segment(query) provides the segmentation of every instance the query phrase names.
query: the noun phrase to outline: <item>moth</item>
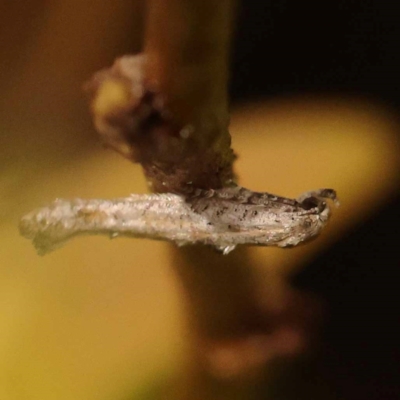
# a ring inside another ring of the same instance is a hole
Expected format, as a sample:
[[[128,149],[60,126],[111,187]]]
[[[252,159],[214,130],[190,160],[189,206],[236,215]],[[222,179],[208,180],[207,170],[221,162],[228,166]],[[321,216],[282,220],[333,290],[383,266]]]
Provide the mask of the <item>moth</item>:
[[[200,243],[212,246],[226,255],[239,244],[287,247],[295,246],[316,237],[329,220],[330,208],[326,200],[331,200],[338,205],[336,193],[333,189],[321,189],[304,193],[296,199],[285,198],[266,193],[254,192],[239,186],[233,186],[215,190],[196,189],[189,195],[171,194],[133,194],[128,197],[110,200],[92,199],[56,200],[49,206],[35,210],[23,217],[20,222],[20,231],[23,236],[32,240],[39,254],[45,254],[59,247],[73,237],[90,234],[101,235],[108,235],[112,238],[122,236],[172,241],[179,245]]]

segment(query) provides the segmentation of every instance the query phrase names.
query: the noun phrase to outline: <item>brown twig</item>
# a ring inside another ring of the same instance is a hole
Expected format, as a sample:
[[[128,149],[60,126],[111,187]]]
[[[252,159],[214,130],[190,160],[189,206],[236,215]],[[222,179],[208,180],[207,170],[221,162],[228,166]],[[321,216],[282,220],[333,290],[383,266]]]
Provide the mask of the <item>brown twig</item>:
[[[149,8],[144,55],[118,59],[112,68],[98,73],[89,85],[93,93],[92,109],[97,128],[107,144],[128,158],[142,165],[151,189],[156,192],[186,193],[194,188],[219,188],[229,185],[233,179],[233,157],[228,129],[227,89],[228,71],[227,67],[232,17],[234,5],[232,0],[151,0]],[[257,285],[246,248],[224,259],[207,248],[195,246],[182,249],[172,249],[173,263],[180,278],[194,335],[192,380],[186,391],[181,390],[181,397],[190,399],[211,398],[238,398],[246,392],[245,398],[250,398],[247,385],[242,393],[233,383],[237,377],[248,376],[249,372],[260,372],[265,362],[279,355],[296,353],[303,346],[302,325],[295,314],[304,315],[298,306],[293,314],[293,304],[300,305],[281,287],[283,303],[277,308],[260,300],[256,289]],[[274,283],[262,289],[268,293]]]
[[[185,193],[192,188],[222,188],[233,180],[232,163],[234,158],[230,145],[230,136],[228,131],[227,86],[227,66],[232,8],[232,1],[182,1],[172,0],[166,1],[154,0],[149,3],[149,11],[144,55],[124,57],[116,61],[113,67],[96,74],[89,86],[94,95],[92,108],[96,124],[106,143],[128,158],[141,163],[152,191]]]

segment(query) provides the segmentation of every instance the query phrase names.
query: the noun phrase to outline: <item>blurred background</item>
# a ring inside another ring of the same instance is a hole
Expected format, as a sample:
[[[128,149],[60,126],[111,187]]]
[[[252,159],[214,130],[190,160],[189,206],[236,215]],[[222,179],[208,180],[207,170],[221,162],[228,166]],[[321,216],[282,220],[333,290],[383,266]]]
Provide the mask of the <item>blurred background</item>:
[[[58,197],[117,197],[147,190],[140,168],[101,146],[93,129],[82,84],[96,71],[111,64],[117,56],[140,51],[143,35],[145,1],[129,1],[33,0],[25,2],[1,1],[0,6],[0,342],[0,400],[49,399],[153,399],[152,392],[182,367],[187,337],[180,290],[169,262],[169,244],[143,240],[82,238],[43,258],[36,255],[31,244],[17,234],[19,216]],[[318,353],[295,364],[289,381],[278,382],[274,399],[309,398],[312,393],[335,399],[400,399],[399,294],[400,258],[397,245],[400,219],[399,178],[400,34],[399,13],[394,2],[328,0],[324,2],[284,0],[258,2],[250,0],[239,3],[235,38],[232,48],[231,88],[233,145],[239,157],[235,168],[244,186],[292,197],[312,188],[334,187],[338,192],[342,203],[322,237],[307,246],[290,250],[252,248],[261,282],[274,274],[288,275],[295,285],[317,294],[325,305],[326,315]],[[261,392],[260,399],[271,395]]]

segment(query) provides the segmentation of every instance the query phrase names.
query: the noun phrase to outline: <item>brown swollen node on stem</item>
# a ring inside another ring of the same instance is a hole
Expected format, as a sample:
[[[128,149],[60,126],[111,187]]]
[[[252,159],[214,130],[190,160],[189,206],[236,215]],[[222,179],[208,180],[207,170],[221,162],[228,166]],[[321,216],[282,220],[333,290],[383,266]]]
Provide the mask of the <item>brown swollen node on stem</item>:
[[[233,180],[232,165],[234,156],[230,146],[230,136],[225,132],[221,136],[220,127],[210,124],[187,121],[183,122],[176,119],[168,106],[168,95],[158,91],[154,84],[148,84],[145,77],[146,61],[146,56],[141,54],[133,56],[125,56],[116,60],[111,68],[99,71],[85,87],[91,95],[91,108],[95,126],[106,145],[112,148],[131,161],[141,163],[150,187],[154,192],[165,192],[186,193],[193,188],[222,188]],[[207,130],[208,134],[215,129],[213,142],[205,144],[200,135]]]

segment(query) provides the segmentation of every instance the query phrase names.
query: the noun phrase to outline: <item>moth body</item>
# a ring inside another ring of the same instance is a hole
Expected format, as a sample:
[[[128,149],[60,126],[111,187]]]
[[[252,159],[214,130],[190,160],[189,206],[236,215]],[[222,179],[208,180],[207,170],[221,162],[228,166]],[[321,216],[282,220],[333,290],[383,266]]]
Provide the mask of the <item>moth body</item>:
[[[32,240],[39,253],[44,254],[58,247],[71,238],[79,235],[94,234],[106,234],[112,238],[122,236],[141,237],[162,240],[174,241],[179,245],[201,243],[214,246],[226,254],[240,244],[262,245],[283,247],[296,245],[315,237],[325,225],[329,217],[330,210],[324,198],[336,199],[336,193],[329,189],[321,189],[299,197],[299,201],[264,193],[257,193],[237,186],[215,190],[196,190],[190,197],[174,194],[146,194],[111,200],[86,200],[82,199],[66,200],[57,200],[49,206],[33,211],[21,219],[20,228],[22,235]]]

